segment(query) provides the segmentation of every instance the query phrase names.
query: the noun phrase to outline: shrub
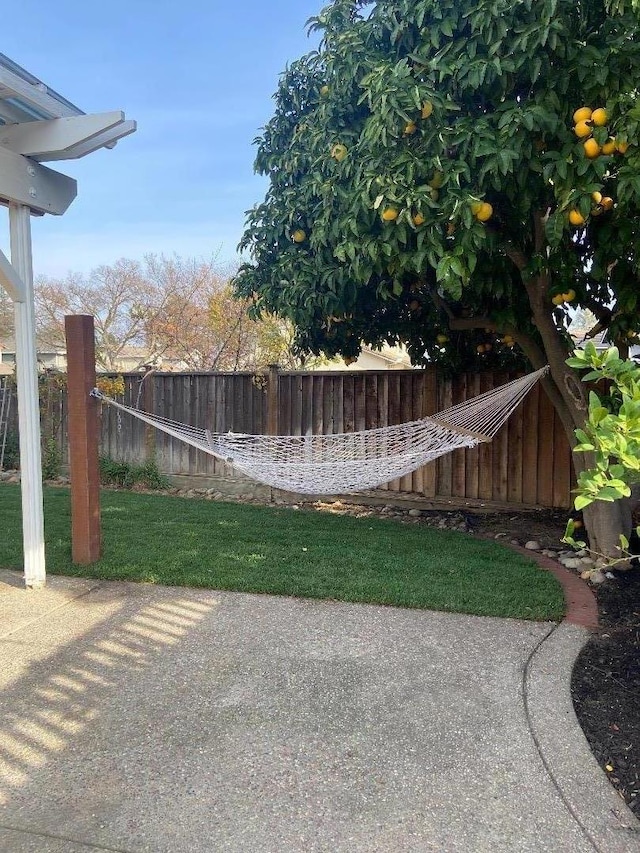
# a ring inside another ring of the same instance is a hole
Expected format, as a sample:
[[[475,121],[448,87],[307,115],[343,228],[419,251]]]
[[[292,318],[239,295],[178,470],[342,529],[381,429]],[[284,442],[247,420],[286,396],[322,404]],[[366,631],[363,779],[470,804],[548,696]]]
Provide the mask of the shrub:
[[[109,457],[100,457],[99,461],[100,471],[100,480],[103,485],[110,485],[130,489],[137,485],[154,490],[162,490],[170,487],[170,482],[159,470],[154,460],[140,465],[134,465],[125,461],[114,460]]]
[[[9,431],[6,436],[3,461],[3,468],[6,470],[11,470],[18,469],[20,465],[19,436],[17,432],[13,431]]]

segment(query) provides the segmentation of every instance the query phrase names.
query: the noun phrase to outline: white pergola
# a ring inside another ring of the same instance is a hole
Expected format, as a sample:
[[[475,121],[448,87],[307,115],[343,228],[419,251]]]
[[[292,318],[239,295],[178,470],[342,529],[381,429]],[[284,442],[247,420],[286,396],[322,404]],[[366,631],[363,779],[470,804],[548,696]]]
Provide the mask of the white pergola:
[[[135,131],[136,124],[119,111],[96,114],[86,114],[8,58],[0,53],[0,204],[8,208],[10,239],[10,261],[0,250],[0,282],[14,303],[19,430],[20,436],[21,480],[25,586],[33,588],[42,587],[46,581],[39,414],[30,215],[63,214],[77,195],[76,180],[40,164],[46,162],[80,158],[101,148],[113,148],[119,139]]]

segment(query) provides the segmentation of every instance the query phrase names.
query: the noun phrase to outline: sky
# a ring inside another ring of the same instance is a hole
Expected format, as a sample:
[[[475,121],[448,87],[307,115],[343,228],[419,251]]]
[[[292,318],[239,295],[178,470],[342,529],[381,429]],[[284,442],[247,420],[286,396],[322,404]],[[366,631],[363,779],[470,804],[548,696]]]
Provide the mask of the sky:
[[[121,140],[113,150],[102,150],[76,161],[61,161],[50,166],[78,180],[78,197],[63,216],[32,217],[34,274],[61,277],[70,272],[84,273],[122,257],[140,259],[147,253],[203,258],[217,257],[222,266],[237,261],[236,248],[243,231],[246,210],[263,199],[268,182],[253,172],[254,140],[271,115],[279,75],[289,63],[315,47],[315,40],[307,38],[306,20],[326,5],[324,0],[245,0],[242,4],[217,0],[112,0],[107,4],[73,0],[58,0],[45,8],[41,0],[22,0],[3,10],[1,51],[88,114],[120,109],[139,124],[135,134]],[[0,209],[0,247],[8,253],[6,217]]]

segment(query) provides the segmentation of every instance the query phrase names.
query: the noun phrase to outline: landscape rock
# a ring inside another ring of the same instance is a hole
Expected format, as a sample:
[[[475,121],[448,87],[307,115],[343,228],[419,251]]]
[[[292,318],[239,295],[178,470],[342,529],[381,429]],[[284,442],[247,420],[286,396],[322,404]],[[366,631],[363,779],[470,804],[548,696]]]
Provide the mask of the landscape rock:
[[[597,585],[602,584],[605,580],[605,575],[601,570],[596,570],[591,573],[589,579],[591,583]]]
[[[534,540],[530,540],[525,543],[525,549],[530,550],[538,551],[541,548],[540,543]]]
[[[561,558],[560,562],[567,568],[574,569],[584,569],[584,565],[580,558],[571,557]]]
[[[416,508],[413,508],[409,510],[408,515],[414,517],[420,517],[422,516],[422,512],[421,510]]]

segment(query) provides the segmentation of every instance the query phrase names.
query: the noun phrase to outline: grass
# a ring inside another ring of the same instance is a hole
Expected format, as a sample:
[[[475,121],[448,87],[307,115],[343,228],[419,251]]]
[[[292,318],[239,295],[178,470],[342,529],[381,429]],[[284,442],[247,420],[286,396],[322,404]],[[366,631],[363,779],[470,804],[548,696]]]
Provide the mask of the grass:
[[[484,615],[541,620],[560,620],[564,610],[562,590],[553,576],[498,543],[476,539],[466,534],[402,524],[389,520],[340,516],[326,513],[114,491],[102,492],[103,558],[91,567],[76,566],[71,563],[69,491],[48,486],[45,490],[45,519],[47,566],[49,573],[100,578],[370,603]],[[21,569],[21,515],[19,487],[0,484],[0,567]]]

